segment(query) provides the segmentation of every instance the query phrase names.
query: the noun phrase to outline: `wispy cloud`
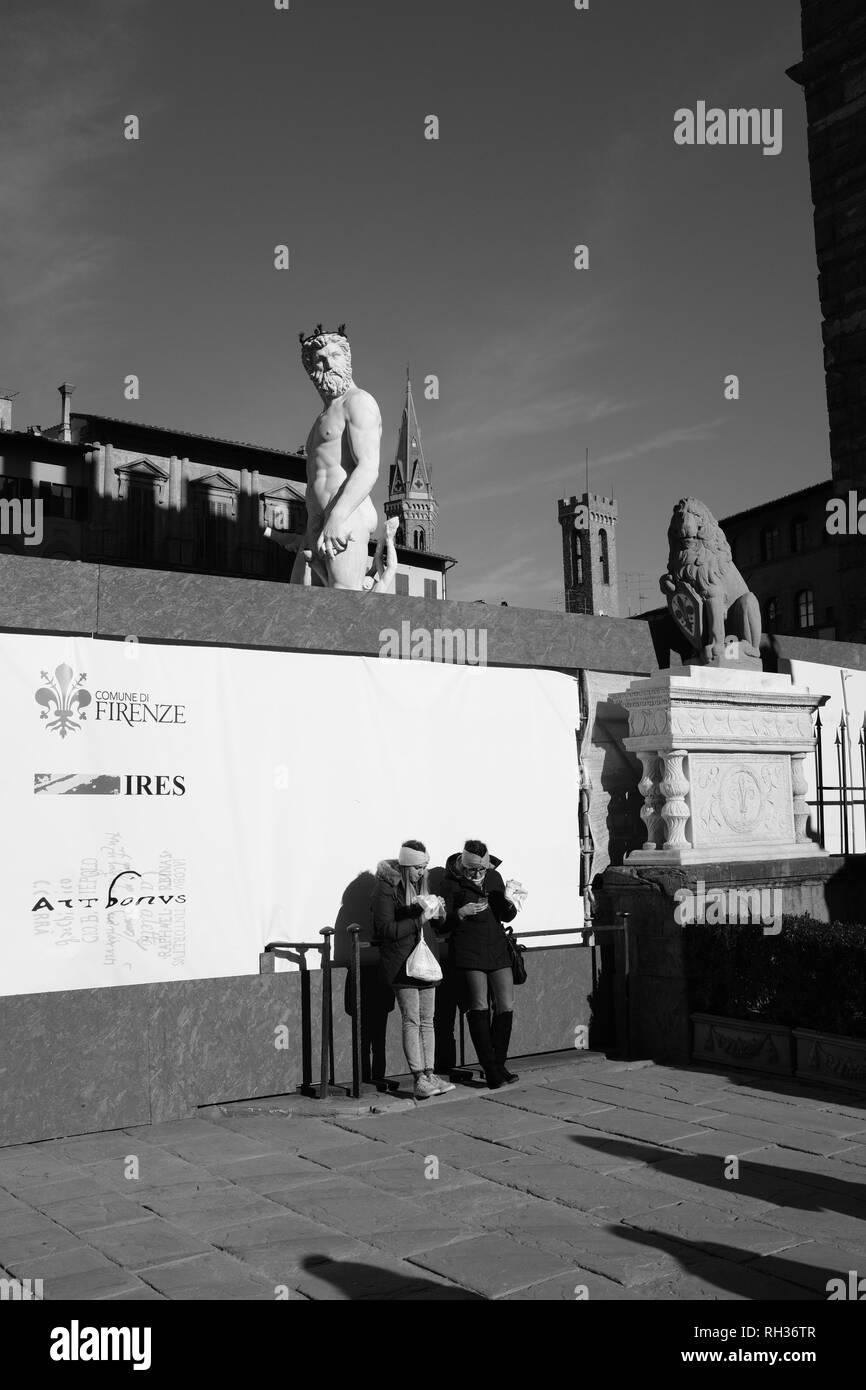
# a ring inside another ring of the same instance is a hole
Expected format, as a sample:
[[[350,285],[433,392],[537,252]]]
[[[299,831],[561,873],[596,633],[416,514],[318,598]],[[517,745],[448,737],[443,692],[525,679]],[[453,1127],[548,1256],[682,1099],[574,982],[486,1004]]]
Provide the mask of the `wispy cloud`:
[[[455,498],[454,504],[461,507],[481,501],[513,496],[570,481],[582,477],[582,461],[573,455],[568,462],[557,468],[523,468],[517,476],[503,478],[493,467],[489,474],[473,488],[461,487],[459,498]],[[613,453],[592,457],[592,470],[623,464],[679,447],[713,440],[724,422],[722,418],[711,421],[671,428]],[[443,511],[447,513],[449,499],[447,495],[443,498]]]
[[[593,461],[599,466],[611,466],[615,464],[624,463],[682,445],[713,440],[721,427],[725,422],[721,416],[714,420],[689,426],[676,427],[662,432],[649,439],[640,441],[617,452],[602,456]],[[564,472],[557,476],[568,476]]]
[[[35,358],[45,360],[68,314],[88,310],[84,325],[92,321],[94,287],[114,252],[113,240],[102,228],[90,201],[89,165],[121,150],[123,113],[119,104],[124,65],[121,52],[129,40],[130,0],[90,0],[74,7],[14,4],[4,18],[4,67],[0,140],[0,288],[16,344],[16,369],[27,369]]]
[[[469,599],[476,596],[494,603],[502,600],[511,601],[517,595],[523,605],[531,606],[535,603],[547,605],[563,585],[554,564],[540,564],[532,556],[522,555],[494,565],[481,563],[475,566],[470,556],[461,562],[460,584],[462,593]]]
[[[446,424],[427,440],[434,467],[437,461],[471,460],[473,487],[461,476],[459,495],[461,507],[496,496],[520,494],[539,480],[536,460],[562,456],[562,443],[590,426],[633,409],[633,402],[587,385],[590,374],[586,365],[607,345],[619,311],[614,295],[610,294],[540,312],[537,304],[526,308],[525,320],[478,339],[474,350],[450,366],[458,379],[472,382],[472,392],[454,402]]]
[[[552,395],[528,396],[516,401],[511,395],[508,406],[498,409],[488,418],[473,421],[445,433],[438,439],[442,446],[452,447],[458,437],[463,447],[475,449],[488,448],[505,440],[542,438],[552,433],[567,432],[579,426],[595,422],[631,408],[628,402],[611,400],[566,390]]]

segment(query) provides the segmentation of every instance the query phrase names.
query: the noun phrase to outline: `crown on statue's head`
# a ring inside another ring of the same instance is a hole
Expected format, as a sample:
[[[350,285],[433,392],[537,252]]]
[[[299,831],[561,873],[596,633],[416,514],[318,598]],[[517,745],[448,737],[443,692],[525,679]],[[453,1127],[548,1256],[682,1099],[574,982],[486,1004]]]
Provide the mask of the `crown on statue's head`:
[[[306,335],[302,332],[299,335],[299,340],[302,346],[330,337],[339,337],[346,338],[346,323],[341,324],[336,330],[324,330],[320,322],[313,333]]]

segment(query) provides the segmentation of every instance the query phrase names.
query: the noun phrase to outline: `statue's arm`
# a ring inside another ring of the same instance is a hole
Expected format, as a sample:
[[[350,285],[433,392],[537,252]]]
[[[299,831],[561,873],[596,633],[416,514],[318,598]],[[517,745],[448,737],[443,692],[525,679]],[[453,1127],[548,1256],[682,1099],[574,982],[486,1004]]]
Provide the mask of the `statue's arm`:
[[[270,526],[266,526],[263,533],[265,538],[273,541],[288,551],[294,551],[298,549],[300,542],[298,535],[287,530],[275,529]]]
[[[357,508],[370,494],[378,478],[382,429],[381,415],[374,399],[366,392],[358,391],[345,406],[346,429],[355,467],[330,504],[328,510],[328,521],[336,525],[345,524]]]

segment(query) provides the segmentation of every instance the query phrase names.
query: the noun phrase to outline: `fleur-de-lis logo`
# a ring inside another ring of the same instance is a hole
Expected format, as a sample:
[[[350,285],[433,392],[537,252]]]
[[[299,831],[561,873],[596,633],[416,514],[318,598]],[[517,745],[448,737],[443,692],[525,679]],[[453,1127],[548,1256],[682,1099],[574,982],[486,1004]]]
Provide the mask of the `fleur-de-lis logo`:
[[[83,686],[87,673],[81,673],[73,683],[73,670],[68,664],[62,663],[55,668],[53,677],[43,670],[40,674],[46,684],[35,692],[35,701],[43,707],[40,718],[47,721],[47,729],[59,732],[61,738],[65,738],[70,731],[77,731],[86,717],[85,710],[92,700],[91,694]]]
[[[670,610],[674,619],[683,632],[695,643],[698,639],[699,627],[698,608],[691,596],[679,590],[671,597]]]
[[[728,826],[737,833],[744,833],[753,828],[760,817],[764,802],[760,789],[752,773],[741,768],[729,772],[723,779],[720,789],[720,809]]]
[[[734,781],[732,788],[732,794],[736,805],[741,817],[745,819],[749,812],[754,798],[754,784],[744,774]]]

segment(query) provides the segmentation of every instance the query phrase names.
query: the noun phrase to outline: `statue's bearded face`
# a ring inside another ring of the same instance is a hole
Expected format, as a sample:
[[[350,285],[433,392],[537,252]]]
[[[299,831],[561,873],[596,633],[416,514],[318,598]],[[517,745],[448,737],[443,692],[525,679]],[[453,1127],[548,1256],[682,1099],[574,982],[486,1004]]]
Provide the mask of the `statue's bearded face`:
[[[347,339],[337,334],[324,334],[304,342],[302,349],[303,365],[314,385],[323,395],[335,399],[345,393],[352,381],[351,349]]]

